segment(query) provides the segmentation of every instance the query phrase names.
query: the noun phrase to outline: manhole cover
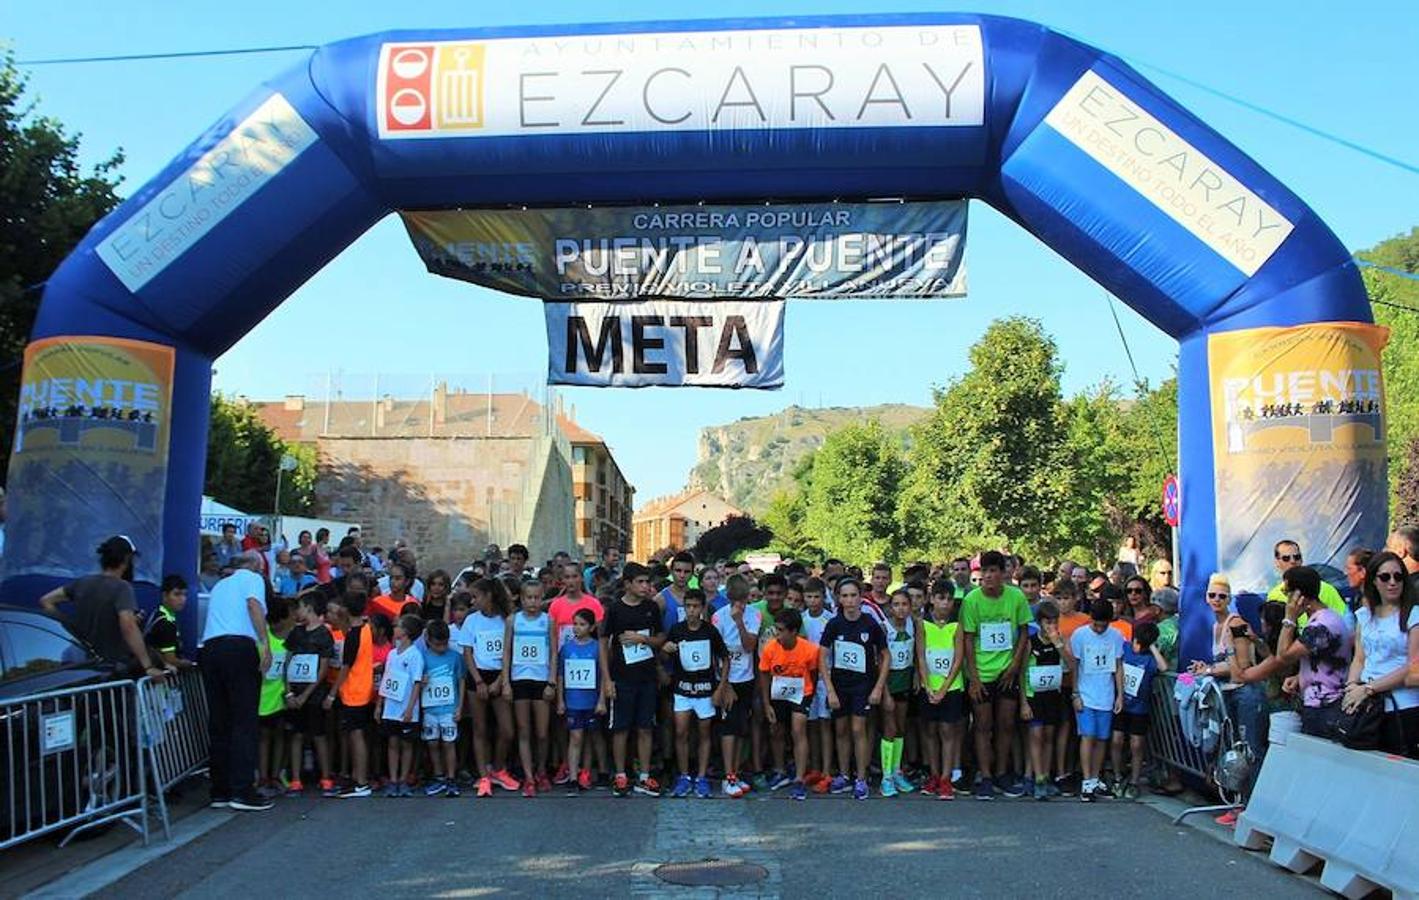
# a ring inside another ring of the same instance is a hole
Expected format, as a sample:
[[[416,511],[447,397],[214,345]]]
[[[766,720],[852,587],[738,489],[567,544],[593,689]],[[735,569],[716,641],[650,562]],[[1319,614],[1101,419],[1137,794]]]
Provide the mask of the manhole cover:
[[[767,875],[767,869],[763,866],[731,860],[708,859],[699,861],[666,863],[655,868],[654,875],[661,880],[673,884],[685,886],[722,886],[744,884],[763,880]]]

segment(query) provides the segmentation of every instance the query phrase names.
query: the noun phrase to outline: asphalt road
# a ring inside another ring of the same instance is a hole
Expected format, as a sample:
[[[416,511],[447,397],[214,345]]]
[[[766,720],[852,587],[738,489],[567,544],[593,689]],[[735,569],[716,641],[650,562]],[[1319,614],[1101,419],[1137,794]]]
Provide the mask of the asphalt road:
[[[749,896],[820,897],[836,895],[1093,897],[1192,896],[1321,896],[1319,889],[1268,864],[1264,857],[1235,849],[1141,804],[1119,802],[933,801],[912,796],[856,803],[846,797],[812,797],[800,805],[779,794],[743,800],[618,799],[599,791],[580,798],[550,794],[531,800],[504,794],[491,799],[281,800],[272,812],[238,814],[228,823],[128,876],[103,893],[110,897],[242,898],[292,896],[356,897],[369,896]],[[727,858],[764,867],[764,879],[720,892],[667,885],[653,874],[658,863]]]

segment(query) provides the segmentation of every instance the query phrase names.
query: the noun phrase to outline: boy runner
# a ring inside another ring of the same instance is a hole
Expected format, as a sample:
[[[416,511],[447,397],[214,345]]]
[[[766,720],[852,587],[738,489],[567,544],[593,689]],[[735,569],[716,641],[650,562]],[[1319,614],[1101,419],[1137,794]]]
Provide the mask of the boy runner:
[[[672,792],[672,797],[683,798],[693,789],[699,798],[709,799],[710,785],[707,775],[711,746],[711,725],[716,713],[713,697],[717,685],[726,680],[730,657],[721,634],[704,620],[706,606],[704,593],[696,588],[685,591],[682,608],[684,619],[672,627],[661,649],[673,662],[672,688],[675,731],[675,752],[679,773]],[[689,737],[692,726],[697,730],[697,775],[692,784],[689,772]]]
[[[627,747],[629,732],[635,730],[637,738],[637,757],[641,767],[634,791],[650,796],[659,796],[659,784],[650,776],[651,748],[658,696],[658,673],[655,653],[664,642],[661,610],[650,598],[653,591],[648,568],[633,562],[626,564],[623,578],[625,593],[606,613],[602,630],[609,671],[604,674],[603,691],[610,702],[611,714],[610,729],[613,736],[613,760],[616,771],[612,789],[617,796],[627,796],[631,789],[627,775]]]
[[[761,694],[767,720],[771,726],[772,750],[775,766],[775,786],[780,786],[778,779],[787,780],[784,774],[784,728],[789,729],[792,736],[796,777],[792,781],[790,796],[795,801],[806,800],[806,791],[803,776],[808,764],[807,714],[820,664],[820,648],[814,643],[798,637],[803,622],[798,610],[784,609],[777,614],[775,626],[775,638],[763,647],[759,660]]]
[[[864,614],[859,584],[855,579],[846,578],[839,582],[837,591],[840,611],[825,627],[820,657],[820,670],[827,684],[828,704],[833,713],[840,774],[834,778],[830,789],[835,793],[847,791],[847,763],[854,757],[856,778],[851,785],[855,799],[864,800],[868,797],[867,772],[870,755],[868,717],[872,708],[881,704],[889,669],[889,659],[885,634],[879,624]]]
[[[1100,599],[1092,602],[1090,628],[1077,630],[1067,644],[1066,657],[1074,682],[1073,701],[1080,743],[1080,759],[1084,780],[1079,793],[1081,802],[1089,802],[1109,795],[1099,778],[1105,746],[1110,739],[1113,716],[1122,709],[1123,689],[1122,663],[1124,640],[1121,634],[1110,626],[1114,613],[1111,601]]]
[[[975,795],[978,800],[992,800],[997,786],[1007,797],[1023,796],[1020,780],[1006,774],[1019,699],[1019,674],[1028,642],[1027,627],[1032,618],[1025,595],[1018,588],[1004,583],[1005,558],[999,551],[986,551],[980,558],[980,586],[969,593],[962,604],[960,625],[965,634],[966,670],[974,719],[974,736],[978,769]]]
[[[720,684],[716,704],[721,711],[719,725],[722,761],[725,768],[722,790],[727,797],[736,798],[744,796],[749,790],[748,784],[738,779],[740,740],[748,735],[753,701],[754,659],[761,627],[761,613],[747,603],[750,591],[750,581],[738,573],[728,579],[726,589],[728,604],[713,614],[712,623],[723,639],[729,658],[728,677]]]

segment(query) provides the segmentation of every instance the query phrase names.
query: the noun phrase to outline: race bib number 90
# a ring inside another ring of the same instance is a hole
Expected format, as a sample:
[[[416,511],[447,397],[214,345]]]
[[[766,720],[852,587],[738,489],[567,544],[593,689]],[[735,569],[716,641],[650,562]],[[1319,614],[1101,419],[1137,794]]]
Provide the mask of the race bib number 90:
[[[397,702],[402,702],[408,694],[410,683],[401,673],[387,673],[381,681],[379,692],[385,699]]]

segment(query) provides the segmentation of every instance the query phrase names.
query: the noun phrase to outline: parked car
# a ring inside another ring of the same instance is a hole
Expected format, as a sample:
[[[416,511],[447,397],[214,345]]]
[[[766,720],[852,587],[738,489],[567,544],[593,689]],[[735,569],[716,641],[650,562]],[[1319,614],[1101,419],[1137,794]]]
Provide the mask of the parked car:
[[[69,695],[29,701],[25,698],[120,680],[122,673],[69,631],[61,620],[36,609],[0,605],[0,767],[0,844],[29,832],[51,828],[84,810],[100,808],[122,796],[135,779],[139,761],[123,737],[131,733],[137,711],[131,697],[120,703],[109,693]]]

